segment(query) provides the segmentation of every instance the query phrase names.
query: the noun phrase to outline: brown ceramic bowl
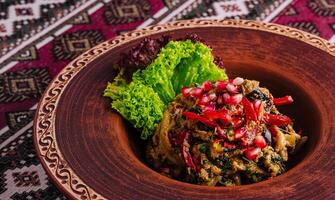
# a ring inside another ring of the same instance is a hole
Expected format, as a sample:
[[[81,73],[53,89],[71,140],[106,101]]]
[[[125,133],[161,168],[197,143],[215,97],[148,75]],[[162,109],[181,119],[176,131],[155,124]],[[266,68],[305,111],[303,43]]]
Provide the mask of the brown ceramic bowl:
[[[40,102],[35,121],[34,132],[35,145],[43,166],[59,189],[72,199],[275,199],[335,199],[334,187],[335,183],[335,135],[334,131],[335,111],[335,75],[334,71],[335,59],[334,46],[319,37],[294,29],[279,25],[250,21],[231,21],[192,20],[175,22],[130,32],[103,43],[84,53],[67,66],[51,83]],[[112,80],[115,75],[111,67],[119,58],[120,53],[127,51],[145,37],[158,37],[164,34],[177,38],[182,37],[189,33],[196,33],[211,45],[215,54],[223,58],[230,77],[239,76],[258,80],[272,91],[275,96],[291,94],[296,102],[282,111],[296,120],[297,126],[302,128],[309,139],[302,151],[290,160],[289,171],[275,178],[254,184],[230,187],[211,187],[194,185],[170,179],[157,173],[146,165],[143,155],[145,143],[139,139],[138,135],[120,115],[111,110],[109,100],[101,96],[108,81]]]

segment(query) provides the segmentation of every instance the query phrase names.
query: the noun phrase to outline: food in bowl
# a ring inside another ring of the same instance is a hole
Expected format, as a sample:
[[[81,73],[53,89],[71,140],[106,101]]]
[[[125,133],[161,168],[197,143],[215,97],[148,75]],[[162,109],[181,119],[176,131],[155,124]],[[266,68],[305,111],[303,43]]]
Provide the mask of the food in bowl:
[[[259,82],[254,80],[246,80],[239,77],[233,80],[212,82],[206,81],[200,86],[183,88],[181,93],[169,106],[148,145],[147,154],[148,160],[156,170],[172,178],[192,183],[213,186],[225,186],[238,185],[256,182],[282,174],[285,170],[285,163],[288,159],[288,153],[294,153],[297,149],[307,138],[303,137],[294,130],[292,120],[279,112],[276,106],[289,104],[293,102],[291,95],[280,98],[274,98],[267,88],[259,87]]]
[[[113,82],[108,84],[104,96],[112,98],[112,107],[137,128],[141,133],[141,138],[148,140],[146,156],[150,166],[161,173],[171,178],[191,183],[212,186],[224,186],[239,185],[257,182],[282,174],[286,170],[285,165],[289,158],[288,153],[295,153],[307,138],[296,132],[293,128],[292,120],[278,111],[276,107],[292,103],[294,99],[290,96],[275,99],[268,89],[259,86],[259,82],[254,80],[247,80],[242,78],[228,79],[221,60],[213,55],[211,49],[198,37],[193,35],[180,40],[172,40],[165,37],[157,39],[146,39],[140,43],[121,59],[119,66],[120,72]]]

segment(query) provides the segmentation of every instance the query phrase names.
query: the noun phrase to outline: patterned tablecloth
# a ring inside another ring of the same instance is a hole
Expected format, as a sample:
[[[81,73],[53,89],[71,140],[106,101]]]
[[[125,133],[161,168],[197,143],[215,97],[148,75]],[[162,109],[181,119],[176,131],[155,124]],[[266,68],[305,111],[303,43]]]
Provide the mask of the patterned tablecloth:
[[[154,24],[181,19],[202,18],[220,18],[253,19],[278,23],[298,28],[331,40],[335,40],[334,32],[335,28],[335,2],[331,0],[238,0],[222,1],[204,0],[64,0],[0,0],[0,142],[0,199],[66,199],[49,180],[38,159],[33,145],[32,134],[33,118],[37,103],[44,90],[53,77],[69,62],[84,51],[103,41],[124,32]]]

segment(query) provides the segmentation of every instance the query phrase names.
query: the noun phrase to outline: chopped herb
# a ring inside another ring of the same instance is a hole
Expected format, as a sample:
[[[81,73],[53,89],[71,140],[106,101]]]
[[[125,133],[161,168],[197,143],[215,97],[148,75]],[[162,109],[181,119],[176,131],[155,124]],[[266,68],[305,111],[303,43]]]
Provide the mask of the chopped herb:
[[[258,179],[256,174],[252,174],[252,176],[251,177],[253,182],[258,182]]]
[[[226,135],[229,141],[233,141],[234,139],[234,132],[232,126],[229,126],[227,130],[227,131]]]
[[[220,167],[222,171],[227,171],[225,170],[231,169],[231,163],[229,159],[229,158],[223,156],[219,156],[221,157],[216,158],[216,161]]]
[[[278,155],[274,155],[271,160],[273,161],[271,162],[278,163],[282,162],[282,158]]]
[[[203,144],[199,147],[199,151],[202,153],[206,153],[208,148],[207,149],[207,145]]]
[[[221,180],[220,183],[221,184],[224,186],[230,186],[234,185],[233,181],[230,179],[223,179],[225,180]]]
[[[251,171],[250,167],[246,167],[245,173],[246,172],[248,174],[252,173],[251,172]]]

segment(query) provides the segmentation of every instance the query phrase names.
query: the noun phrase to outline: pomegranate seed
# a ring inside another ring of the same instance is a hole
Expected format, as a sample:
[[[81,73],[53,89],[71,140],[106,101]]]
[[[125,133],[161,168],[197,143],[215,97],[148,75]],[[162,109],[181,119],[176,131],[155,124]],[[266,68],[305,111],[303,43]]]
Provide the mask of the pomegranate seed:
[[[240,77],[236,77],[233,81],[232,83],[236,85],[241,85],[244,81],[244,79]]]
[[[216,81],[215,85],[218,92],[219,90],[219,92],[222,91],[226,90],[227,82],[225,81]]]
[[[254,142],[255,140],[255,145],[260,148],[263,148],[267,146],[266,142],[263,136],[258,135],[258,136],[255,137]]]
[[[223,95],[223,99],[225,104],[230,104],[230,95],[228,93],[224,93]]]
[[[218,96],[217,101],[217,102],[219,105],[223,104],[224,100],[223,102],[223,97],[222,96]]]
[[[196,88],[192,88],[192,91],[191,89],[190,94],[192,97],[199,98],[202,96],[203,90],[200,88],[194,87]]]
[[[224,93],[223,96],[224,103],[230,105],[234,105],[238,104],[242,101],[243,97],[243,95],[241,94],[236,94],[232,96],[227,93]]]
[[[238,92],[238,87],[235,85],[231,83],[228,83],[226,86],[227,91],[233,94],[239,93]]]
[[[209,94],[208,96],[211,101],[215,101],[217,98],[216,94],[214,93]]]
[[[262,101],[258,99],[254,101],[253,104],[255,112],[258,113],[259,108],[262,102]]]
[[[192,92],[192,88],[187,87],[183,87],[181,90],[182,95],[185,97],[191,96],[190,95],[191,90]]]
[[[243,97],[243,95],[241,94],[236,94],[232,96],[231,95],[231,100],[233,104],[238,104],[242,101]]]
[[[227,137],[226,136],[227,130],[226,129],[222,129],[219,127],[217,127],[215,132],[217,136],[221,139],[226,139]]]
[[[204,107],[203,112],[210,111],[214,111],[215,109],[215,104],[212,102],[209,103],[209,104]]]
[[[235,139],[239,139],[245,136],[246,132],[246,128],[244,127],[242,127],[234,131],[234,137]]]
[[[258,156],[260,154],[261,150],[260,148],[248,147],[250,148],[247,148],[244,152],[245,157],[250,160],[255,160]]]
[[[200,97],[200,98],[197,104],[200,105],[207,105],[210,101],[210,100],[208,96],[204,96]]]
[[[204,91],[208,91],[212,89],[212,83],[210,81],[206,81],[202,84],[202,88]]]
[[[234,149],[237,147],[235,145],[227,142],[226,143],[225,141],[223,146],[228,149]]]
[[[274,98],[273,101],[274,105],[278,106],[285,105],[292,103],[293,103],[294,100],[293,99],[291,96],[287,96],[279,98]]]
[[[233,118],[231,123],[232,123],[234,129],[239,128],[244,122],[244,120],[243,119],[238,117],[235,117]]]

